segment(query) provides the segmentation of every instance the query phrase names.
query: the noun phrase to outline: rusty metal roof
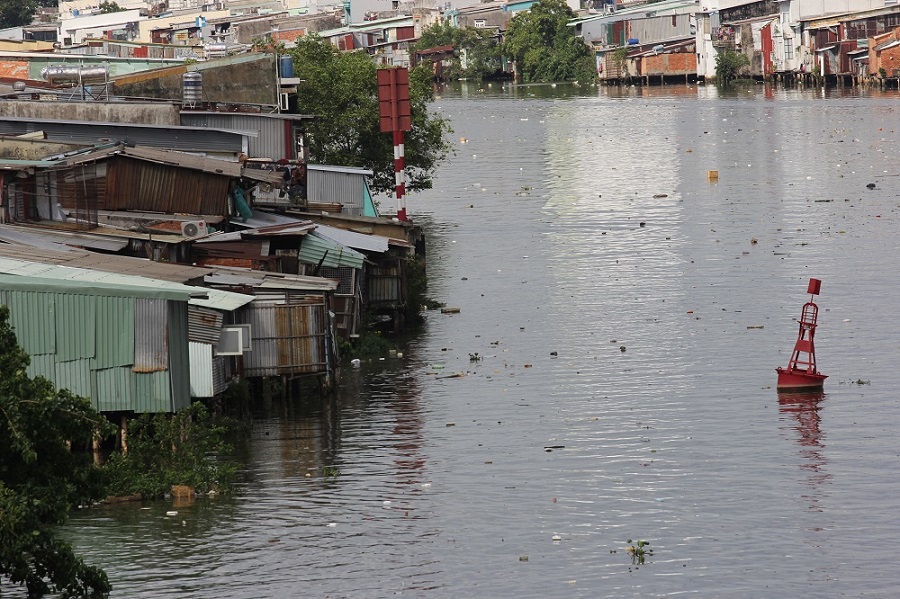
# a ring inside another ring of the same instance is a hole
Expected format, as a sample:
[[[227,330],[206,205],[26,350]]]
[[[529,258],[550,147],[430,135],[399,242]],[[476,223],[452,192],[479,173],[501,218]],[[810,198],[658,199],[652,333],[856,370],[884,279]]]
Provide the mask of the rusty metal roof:
[[[115,252],[121,250],[128,245],[127,241],[92,234],[85,232],[46,228],[29,227],[20,225],[0,225],[0,241],[44,248],[49,249],[55,246],[65,245],[83,247]]]
[[[335,280],[318,277],[242,269],[226,267],[215,267],[215,272],[205,277],[205,282],[210,285],[233,286],[244,286],[259,289],[287,289],[311,291],[334,291],[338,284]]]
[[[69,251],[61,251],[7,244],[0,244],[0,257],[31,261],[46,264],[60,265],[126,274],[139,275],[172,282],[183,283],[195,280],[199,281],[214,269],[167,263],[156,262],[146,259],[102,254],[74,248]]]
[[[147,147],[130,147],[121,145],[93,150],[71,156],[58,162],[59,165],[72,166],[100,160],[117,155],[169,165],[175,167],[194,170],[236,178],[241,176],[242,172],[240,163],[180,152]]]
[[[75,154],[56,162],[40,161],[39,166],[72,166],[96,161],[118,155],[165,165],[235,178],[241,177],[278,186],[283,185],[283,173],[242,167],[241,163],[183,152],[159,149],[146,146],[132,146],[116,145],[111,147],[89,150]]]

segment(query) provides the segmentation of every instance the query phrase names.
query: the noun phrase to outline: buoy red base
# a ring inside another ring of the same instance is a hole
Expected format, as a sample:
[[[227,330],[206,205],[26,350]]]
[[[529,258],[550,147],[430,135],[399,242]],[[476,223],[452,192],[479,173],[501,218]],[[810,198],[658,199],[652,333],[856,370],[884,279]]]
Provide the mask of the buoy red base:
[[[778,375],[776,389],[779,391],[797,392],[804,391],[818,391],[823,389],[824,385],[824,381],[828,376],[820,373],[811,373],[800,370],[789,370],[779,367],[775,369]]]

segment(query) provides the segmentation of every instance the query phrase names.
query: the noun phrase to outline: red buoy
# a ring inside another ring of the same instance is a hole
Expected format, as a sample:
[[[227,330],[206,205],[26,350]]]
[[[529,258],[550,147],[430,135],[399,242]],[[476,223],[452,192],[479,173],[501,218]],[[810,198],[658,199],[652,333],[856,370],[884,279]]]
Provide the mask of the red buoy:
[[[799,328],[798,337],[790,360],[786,369],[779,367],[775,369],[778,375],[777,384],[777,391],[808,391],[821,390],[827,376],[818,372],[816,366],[814,339],[817,322],[818,307],[813,301],[815,295],[820,294],[821,281],[817,279],[810,279],[807,292],[811,294],[810,301],[804,304],[799,322]]]

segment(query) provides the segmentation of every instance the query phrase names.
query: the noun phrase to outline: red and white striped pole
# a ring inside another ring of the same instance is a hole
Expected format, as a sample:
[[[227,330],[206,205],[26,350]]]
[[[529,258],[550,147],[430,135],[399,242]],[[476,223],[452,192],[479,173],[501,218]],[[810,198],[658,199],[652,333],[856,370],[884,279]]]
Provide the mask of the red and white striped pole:
[[[404,135],[402,130],[395,130],[393,134],[395,177],[395,192],[397,200],[397,218],[401,221],[408,221],[405,202],[405,176]]]

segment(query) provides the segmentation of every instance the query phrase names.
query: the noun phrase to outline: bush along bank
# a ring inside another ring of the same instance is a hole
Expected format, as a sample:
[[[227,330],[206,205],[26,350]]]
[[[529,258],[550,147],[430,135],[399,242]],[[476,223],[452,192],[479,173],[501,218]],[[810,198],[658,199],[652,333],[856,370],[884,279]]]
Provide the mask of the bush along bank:
[[[116,497],[139,497],[145,499],[161,499],[176,490],[176,494],[216,493],[229,491],[239,466],[227,457],[233,449],[225,440],[232,429],[221,419],[213,417],[202,403],[196,402],[191,407],[176,414],[145,414],[128,423],[127,445],[110,455],[102,470],[107,494]]]

